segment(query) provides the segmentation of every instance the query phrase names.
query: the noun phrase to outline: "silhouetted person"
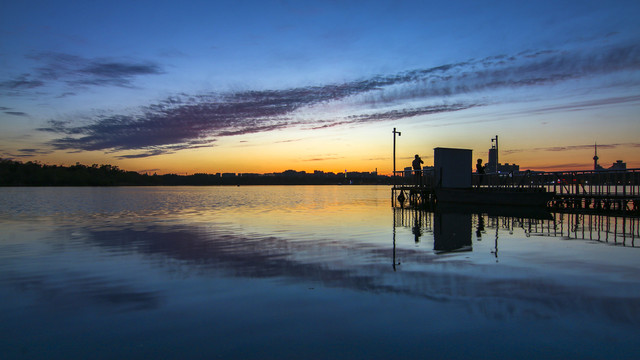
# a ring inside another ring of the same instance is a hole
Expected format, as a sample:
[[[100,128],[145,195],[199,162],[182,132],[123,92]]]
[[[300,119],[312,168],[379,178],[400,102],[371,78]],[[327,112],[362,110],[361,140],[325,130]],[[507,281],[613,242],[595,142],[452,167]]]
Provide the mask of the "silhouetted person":
[[[404,191],[401,191],[397,198],[397,199],[399,202],[401,207],[403,207],[405,202],[406,198],[404,194]]]
[[[479,217],[476,231],[476,235],[479,241],[480,239],[481,241],[481,235],[485,228],[484,227],[484,217],[480,214],[477,216]]]
[[[415,212],[414,223],[412,228],[412,232],[414,235],[414,240],[416,244],[420,242],[420,237],[422,236],[421,221],[420,216],[419,218],[418,213],[417,211]]]
[[[420,158],[418,154],[416,154],[414,159],[412,163],[412,166],[414,170],[416,185],[420,185],[421,181],[422,166],[420,165],[424,163],[422,159]]]
[[[477,159],[476,168],[476,172],[478,175],[478,186],[480,186],[482,184],[485,172],[485,166],[483,166],[482,161],[482,159]]]

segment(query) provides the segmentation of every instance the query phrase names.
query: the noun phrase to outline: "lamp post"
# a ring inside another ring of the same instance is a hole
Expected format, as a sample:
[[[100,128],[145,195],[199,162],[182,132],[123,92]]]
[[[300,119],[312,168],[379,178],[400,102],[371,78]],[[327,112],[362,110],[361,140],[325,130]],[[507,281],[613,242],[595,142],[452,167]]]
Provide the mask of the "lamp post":
[[[396,134],[399,136],[401,136],[401,132],[395,130],[397,129],[395,128],[394,127],[392,132],[393,134],[393,176],[394,180],[396,176]],[[395,180],[394,182],[395,185]]]

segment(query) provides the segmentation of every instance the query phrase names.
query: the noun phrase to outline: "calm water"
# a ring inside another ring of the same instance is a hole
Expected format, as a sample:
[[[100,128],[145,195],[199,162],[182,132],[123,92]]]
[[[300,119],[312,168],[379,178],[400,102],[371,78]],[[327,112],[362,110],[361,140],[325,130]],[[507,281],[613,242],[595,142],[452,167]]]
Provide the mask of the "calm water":
[[[7,188],[0,188],[0,348],[2,359],[231,358],[387,359],[400,358],[640,358],[640,247],[638,220],[569,214],[470,213],[453,208],[435,213],[390,208],[390,188],[383,186],[300,187]]]

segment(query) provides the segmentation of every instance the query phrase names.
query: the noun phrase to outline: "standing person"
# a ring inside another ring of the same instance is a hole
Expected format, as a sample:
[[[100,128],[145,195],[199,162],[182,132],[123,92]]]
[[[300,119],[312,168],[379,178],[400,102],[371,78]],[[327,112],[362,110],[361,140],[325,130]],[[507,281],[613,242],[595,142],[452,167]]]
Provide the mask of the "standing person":
[[[483,166],[482,161],[482,159],[477,159],[476,168],[476,172],[478,175],[478,187],[482,184],[485,172],[485,166]]]
[[[424,163],[422,159],[420,158],[418,154],[416,154],[414,159],[412,163],[413,170],[414,170],[416,185],[420,185],[421,181],[422,166],[420,165]]]

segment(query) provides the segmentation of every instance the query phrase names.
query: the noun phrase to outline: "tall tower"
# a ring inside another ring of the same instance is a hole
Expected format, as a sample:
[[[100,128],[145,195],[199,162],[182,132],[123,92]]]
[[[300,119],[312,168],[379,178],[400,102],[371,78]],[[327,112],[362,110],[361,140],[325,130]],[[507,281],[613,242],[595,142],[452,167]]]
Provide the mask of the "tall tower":
[[[594,162],[594,170],[598,170],[599,168],[598,161],[599,157],[597,155],[597,143],[595,143],[594,146],[594,150],[595,154],[593,158]]]
[[[492,145],[490,149],[489,150],[488,159],[488,163],[486,164],[486,168],[485,170],[489,173],[497,173],[498,171],[499,166],[498,155],[498,135],[496,135],[496,137],[491,139]]]
[[[497,160],[496,162],[497,155],[495,147],[493,147],[489,149],[488,156],[488,162],[487,160],[485,171],[488,173],[493,173],[497,172],[497,165],[496,167]]]

